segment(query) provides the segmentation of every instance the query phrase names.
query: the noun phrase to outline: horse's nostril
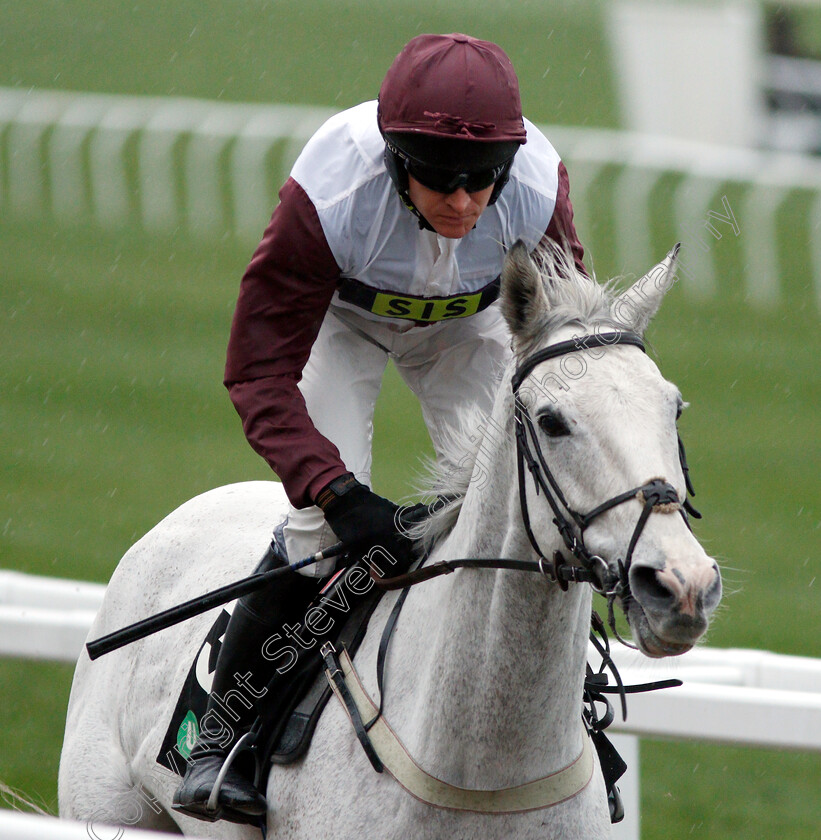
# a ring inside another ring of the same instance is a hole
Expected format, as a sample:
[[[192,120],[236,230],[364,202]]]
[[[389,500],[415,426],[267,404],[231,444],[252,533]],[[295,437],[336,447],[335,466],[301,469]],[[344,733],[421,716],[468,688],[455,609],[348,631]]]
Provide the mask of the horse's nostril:
[[[711,612],[714,610],[721,598],[722,592],[722,583],[720,571],[715,563],[713,567],[714,576],[713,580],[707,589],[703,597],[703,602],[706,609]]]
[[[656,569],[645,567],[635,567],[631,570],[630,579],[631,588],[635,598],[645,606],[651,605],[657,607],[669,606],[675,599],[676,595],[660,580]]]

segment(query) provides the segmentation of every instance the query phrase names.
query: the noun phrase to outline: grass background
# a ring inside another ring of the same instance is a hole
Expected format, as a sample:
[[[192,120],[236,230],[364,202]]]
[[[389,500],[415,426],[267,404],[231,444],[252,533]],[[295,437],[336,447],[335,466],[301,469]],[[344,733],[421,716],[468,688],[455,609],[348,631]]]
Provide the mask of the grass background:
[[[20,221],[0,214],[0,566],[21,571],[105,582],[128,546],[182,501],[216,485],[271,475],[247,444],[221,383],[225,344],[240,276],[250,254],[228,238],[205,246],[178,235],[150,238],[137,231],[105,234],[82,226],[60,228],[47,219]],[[125,3],[114,0],[25,4],[0,0],[0,85],[346,106],[374,95],[386,67],[403,43],[418,32],[462,30],[500,42],[519,71],[526,113],[539,122],[617,127],[619,122],[600,2],[396,3],[239,0]],[[696,532],[723,564],[727,594],[708,641],[718,647],[751,647],[821,657],[818,611],[818,323],[802,251],[792,234],[807,212],[807,195],[787,201],[779,219],[785,304],[765,314],[746,307],[740,287],[740,242],[726,237],[714,244],[721,286],[716,300],[695,306],[679,282],[649,333],[661,368],[692,404],[681,424],[704,517]],[[817,838],[821,822],[819,756],[690,743],[642,742],[643,838]],[[68,666],[4,660],[0,665],[0,779],[51,809],[56,809],[56,773],[72,669]],[[385,494],[399,499],[408,492],[427,439],[412,398],[389,371],[378,409],[374,484]],[[602,276],[612,270],[613,232],[603,219],[581,234]],[[663,189],[652,239],[661,255],[673,238]],[[802,11],[802,39],[821,45],[820,15]],[[609,186],[605,177],[593,198],[606,202]]]

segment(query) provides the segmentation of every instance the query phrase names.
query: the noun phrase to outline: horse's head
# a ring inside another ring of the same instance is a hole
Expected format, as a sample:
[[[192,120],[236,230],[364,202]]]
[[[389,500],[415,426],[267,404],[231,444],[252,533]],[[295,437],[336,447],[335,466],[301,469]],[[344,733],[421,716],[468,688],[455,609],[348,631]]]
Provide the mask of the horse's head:
[[[685,404],[676,386],[664,379],[642,348],[641,336],[673,282],[676,251],[620,295],[578,273],[563,253],[545,253],[537,266],[522,244],[510,250],[503,275],[501,304],[512,333],[517,366],[513,375],[520,460],[531,540],[543,555],[558,548],[567,561],[587,565],[596,574],[600,586],[622,603],[636,643],[649,656],[677,655],[690,649],[703,634],[722,594],[717,563],[707,555],[691,532],[686,514],[688,479],[676,422]]]

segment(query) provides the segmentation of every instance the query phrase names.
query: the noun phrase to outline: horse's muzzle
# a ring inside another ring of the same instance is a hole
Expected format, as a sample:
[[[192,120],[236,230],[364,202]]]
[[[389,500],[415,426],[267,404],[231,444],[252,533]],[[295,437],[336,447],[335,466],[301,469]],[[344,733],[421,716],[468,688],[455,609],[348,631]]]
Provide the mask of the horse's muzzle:
[[[630,572],[630,594],[625,607],[634,637],[645,654],[656,657],[678,655],[690,649],[706,631],[710,617],[720,601],[722,590],[721,577],[716,563],[678,564],[671,561],[659,569],[635,563]]]

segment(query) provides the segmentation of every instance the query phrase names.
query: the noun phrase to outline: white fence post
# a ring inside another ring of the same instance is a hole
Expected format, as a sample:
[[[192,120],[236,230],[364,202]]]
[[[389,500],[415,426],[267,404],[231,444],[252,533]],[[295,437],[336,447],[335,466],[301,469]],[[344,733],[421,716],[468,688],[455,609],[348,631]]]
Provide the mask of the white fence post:
[[[665,2],[661,0],[616,0],[607,5],[607,20],[624,118],[627,125],[634,131],[710,141],[727,145],[754,146],[763,138],[765,131],[764,97],[762,91],[764,53],[762,15],[760,4],[737,0]]]
[[[617,785],[623,802],[625,813],[623,821],[613,826],[613,840],[640,840],[641,835],[640,802],[640,745],[638,736],[624,734],[614,734],[609,737],[616,749],[627,764],[627,770]]]

